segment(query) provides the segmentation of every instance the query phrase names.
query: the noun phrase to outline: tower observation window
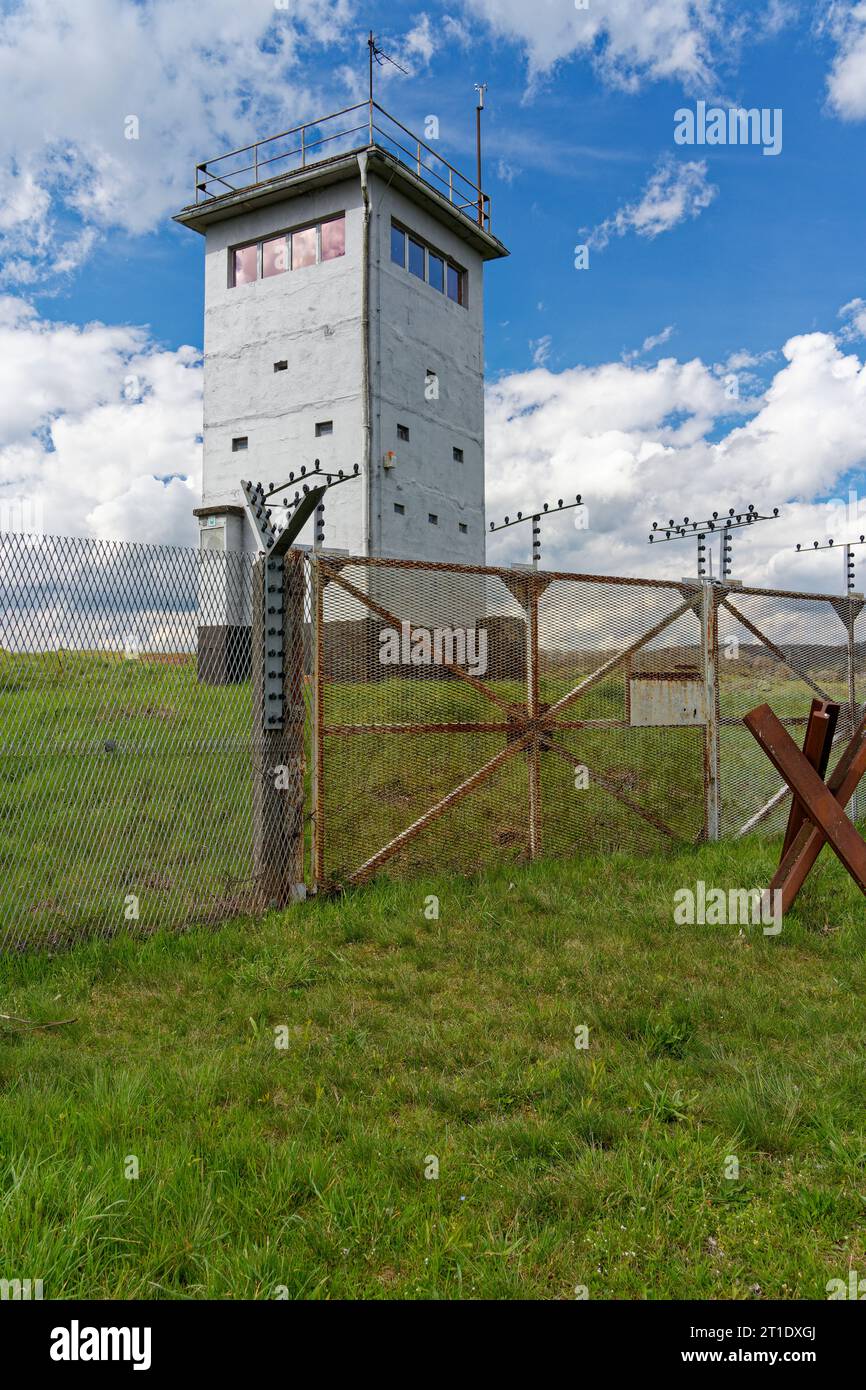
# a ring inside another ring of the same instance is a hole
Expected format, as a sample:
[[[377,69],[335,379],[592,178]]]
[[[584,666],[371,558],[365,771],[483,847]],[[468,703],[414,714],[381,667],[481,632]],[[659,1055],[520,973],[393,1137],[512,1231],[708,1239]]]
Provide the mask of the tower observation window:
[[[391,222],[391,262],[425,283],[433,290],[465,308],[467,303],[467,271],[397,223]]]

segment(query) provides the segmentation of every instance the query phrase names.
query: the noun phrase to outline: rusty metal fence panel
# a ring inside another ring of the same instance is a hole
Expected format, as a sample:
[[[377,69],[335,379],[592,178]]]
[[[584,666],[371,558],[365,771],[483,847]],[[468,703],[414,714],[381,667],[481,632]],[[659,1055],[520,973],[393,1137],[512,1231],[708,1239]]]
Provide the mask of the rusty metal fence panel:
[[[644,849],[782,828],[790,800],[742,723],[745,712],[766,701],[800,740],[813,695],[840,701],[840,749],[866,705],[866,616],[861,600],[714,585],[430,564],[291,551],[276,577],[252,554],[15,535],[0,537],[0,950],[63,946],[80,939],[212,921],[286,902],[305,888],[362,882],[380,873],[460,872],[539,857]],[[272,613],[283,620],[282,694],[267,693],[263,673]]]
[[[766,702],[789,729],[796,742],[801,743],[813,698],[837,701],[842,708],[830,770],[850,739],[862,713],[864,672],[862,639],[858,648],[855,633],[860,601],[825,595],[808,595],[781,591],[734,588],[719,592],[719,662],[722,834],[739,835],[760,829],[765,833],[780,833],[790,811],[790,794],[742,722],[746,712]]]
[[[631,691],[651,684],[659,696],[702,681],[698,588],[665,583],[319,555],[311,558],[316,574],[315,690],[316,712],[314,880],[319,884],[364,881],[378,872],[402,873],[427,869],[468,872],[502,860],[696,840],[704,833],[705,725],[696,708],[688,718],[659,702],[657,718],[637,719]]]
[[[0,949],[66,945],[81,938],[151,930],[192,921],[217,921],[255,906],[251,806],[250,556],[80,539],[9,535],[0,537]]]

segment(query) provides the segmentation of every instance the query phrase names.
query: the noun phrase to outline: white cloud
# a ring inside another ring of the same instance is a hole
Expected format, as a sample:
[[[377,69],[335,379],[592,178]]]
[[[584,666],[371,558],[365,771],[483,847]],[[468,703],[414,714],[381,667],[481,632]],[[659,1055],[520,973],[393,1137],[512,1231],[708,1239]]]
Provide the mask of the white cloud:
[[[856,121],[866,118],[866,3],[832,3],[816,27],[820,34],[828,33],[838,48],[827,79],[828,103],[831,109],[844,120]]]
[[[545,366],[549,360],[552,348],[552,336],[548,334],[543,336],[536,340],[531,340],[529,345],[532,352],[532,358],[534,366]]]
[[[435,46],[433,32],[429,16],[425,13],[421,15],[403,39],[401,50],[401,54],[415,65],[425,66],[429,64],[435,52]]]
[[[839,309],[839,317],[845,321],[840,334],[846,341],[858,338],[866,337],[866,301],[859,297],[853,299]]]
[[[630,230],[643,237],[653,238],[671,229],[688,218],[695,218],[712,203],[718,192],[717,187],[707,182],[707,161],[678,162],[667,156],[652,174],[641,196],[636,202],[626,205],[593,229],[589,234],[588,243],[591,248],[604,250],[613,236],[623,236]]]
[[[608,0],[603,6],[591,0],[585,9],[578,9],[571,0],[536,0],[529,5],[523,0],[464,0],[466,10],[501,36],[522,43],[526,49],[531,84],[561,62],[575,56],[590,56],[605,80],[633,91],[645,80],[676,79],[690,87],[708,87],[713,81],[714,49],[722,34],[729,45],[740,30],[737,15],[718,0]]]
[[[794,545],[824,535],[834,511],[813,499],[838,493],[847,474],[866,463],[866,367],[825,332],[792,337],[782,348],[783,363],[762,395],[742,402],[729,399],[715,371],[698,360],[683,363],[669,357],[651,367],[614,363],[592,368],[576,367],[557,373],[541,368],[503,378],[488,388],[487,453],[489,514],[509,513],[580,492],[589,508],[590,531],[576,533],[566,519],[545,523],[544,565],[599,573],[680,576],[694,571],[694,549],[684,542],[651,550],[647,542],[651,521],[708,516],[726,506],[782,507],[781,519],[735,539],[736,576],[762,584],[807,588],[839,587],[837,558],[804,560],[794,554]],[[489,546],[489,560],[525,559],[525,539],[513,532]],[[734,412],[741,420],[718,433]]]
[[[497,176],[500,180],[510,186],[523,170],[500,157],[497,162],[496,170]]]
[[[783,519],[735,540],[736,574],[750,581],[787,587],[838,588],[838,556],[796,558],[794,544],[838,532],[839,510],[813,500],[842,492],[843,481],[866,462],[866,366],[827,332],[792,337],[782,348],[780,366],[760,396],[731,401],[715,366],[667,357],[651,366],[617,362],[553,372],[544,364],[551,345],[545,336],[533,342],[537,366],[502,378],[488,387],[487,429],[488,509],[493,516],[581,492],[590,510],[590,531],[577,533],[565,519],[545,523],[544,562],[551,567],[606,573],[681,575],[693,571],[694,555],[686,543],[651,550],[646,541],[651,520],[704,516],[728,506],[783,507]],[[141,328],[49,323],[19,299],[0,297],[0,503],[26,497],[42,502],[47,531],[193,545],[196,534],[191,514],[200,492],[201,358],[193,348],[165,351]],[[491,542],[490,560],[524,558],[520,534],[507,532],[505,541]],[[852,527],[866,528],[866,503]]]
[[[627,363],[633,363],[643,356],[668,342],[675,331],[675,325],[668,325],[657,334],[646,336],[640,348],[624,352],[621,357]]]
[[[349,0],[293,0],[290,11],[277,9],[272,0],[207,0],[152,0],[146,5],[124,0],[23,0],[0,16],[0,89],[3,93],[3,120],[0,124],[0,256],[12,261],[18,283],[68,273],[88,247],[79,237],[82,222],[96,228],[119,227],[134,234],[149,231],[190,199],[195,162],[328,109],[330,98],[318,87],[310,91],[297,70],[300,52],[342,38],[349,17]],[[138,117],[139,139],[124,137],[128,116]]]
[[[192,544],[196,536],[191,512],[200,497],[201,450],[197,440],[202,428],[200,355],[189,346],[166,352],[152,342],[144,329],[88,324],[85,328],[42,320],[31,306],[9,297],[0,299],[0,504],[27,498],[41,506],[46,530],[52,533]]]

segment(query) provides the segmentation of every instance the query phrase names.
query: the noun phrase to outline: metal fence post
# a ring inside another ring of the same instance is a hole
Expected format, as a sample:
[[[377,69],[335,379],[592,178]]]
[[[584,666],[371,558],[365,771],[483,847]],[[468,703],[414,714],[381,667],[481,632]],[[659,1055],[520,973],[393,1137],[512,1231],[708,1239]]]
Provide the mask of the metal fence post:
[[[527,579],[527,601],[525,610],[527,623],[527,701],[530,718],[535,722],[539,714],[539,650],[538,627],[539,591],[535,576]],[[528,749],[529,775],[529,844],[530,858],[534,860],[541,854],[542,820],[540,762],[540,740],[537,730]]]
[[[704,581],[702,586],[701,624],[702,632],[702,660],[704,680],[705,724],[704,759],[704,781],[705,803],[704,832],[706,841],[717,842],[721,836],[721,798],[718,666],[718,608],[714,584]]]
[[[847,649],[848,706],[849,710],[847,737],[851,739],[859,721],[858,715],[859,709],[857,698],[856,631],[856,621],[862,608],[861,602],[849,595],[846,617]],[[848,810],[854,819],[859,819],[864,813],[864,801],[862,788],[858,786]]]
[[[260,557],[253,567],[252,622],[253,806],[254,874],[264,906],[280,906],[305,895],[304,872],[304,573],[302,552],[290,550],[280,562]],[[275,625],[267,610],[280,607],[268,599],[268,579],[275,566],[282,575],[282,612],[283,659],[281,728],[268,726],[270,693],[266,690],[265,665],[269,636]]]
[[[313,653],[312,657],[313,693],[313,734],[312,738],[313,784],[313,881],[316,891],[325,884],[325,819],[324,764],[324,592],[325,581],[318,557],[310,556],[313,609]]]

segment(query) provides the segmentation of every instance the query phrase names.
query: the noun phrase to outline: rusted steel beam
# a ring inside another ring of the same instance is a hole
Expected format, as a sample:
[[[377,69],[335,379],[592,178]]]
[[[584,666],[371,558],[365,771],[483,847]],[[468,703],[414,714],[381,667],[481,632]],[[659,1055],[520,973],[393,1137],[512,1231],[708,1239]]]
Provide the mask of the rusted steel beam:
[[[812,689],[820,699],[833,704],[831,697],[806,673],[800,671],[785,655],[783,651],[754,624],[748,619],[726,598],[722,603],[739,623],[743,626],[775,655],[796,676]]]
[[[696,593],[695,598],[685,602],[628,647],[605,663],[570,692],[551,705],[541,717],[546,727],[554,723],[558,713],[582,697],[585,693],[603,680],[614,670],[625,662],[639,649],[658,635],[701,601],[700,593]]]
[[[513,568],[502,566],[487,566],[445,562],[412,560],[375,556],[352,556],[341,558],[340,564],[354,567],[390,569],[410,569],[448,573],[471,574],[500,578],[504,582],[515,577]],[[537,573],[547,586],[553,581],[562,580],[640,589],[659,589],[692,594],[690,605],[699,597],[697,587],[670,580],[601,575],[597,574],[545,570]]]
[[[537,723],[539,711],[539,672],[538,591],[535,585],[531,583],[527,596],[527,701],[530,719],[533,723],[532,737],[528,750],[529,834],[529,849],[530,859],[536,859],[541,851],[542,823],[541,780],[539,734]]]
[[[715,843],[721,838],[722,816],[721,749],[719,728],[720,712],[720,693],[718,673],[719,626],[718,619],[719,605],[715,586],[703,583],[701,601],[701,658],[704,693],[704,736],[703,759],[704,812],[703,839]]]
[[[808,722],[807,717],[801,716],[787,716],[780,717],[780,721],[785,727],[792,728],[805,728]],[[722,716],[719,721],[720,727],[739,727],[742,722],[742,716]]]
[[[826,840],[824,832],[807,820],[803,825],[782,861],[770,885],[770,890],[782,892],[782,914],[789,910],[818,858]],[[865,716],[827,783],[828,789],[843,809],[851,800],[866,772],[866,718]]]
[[[351,556],[338,559],[332,556],[332,562],[345,566],[365,568],[428,570],[434,572],[481,575],[506,580],[514,577],[514,572],[510,567],[473,565],[445,562],[408,560],[375,556]],[[677,581],[565,571],[543,570],[540,574],[548,584],[558,580],[637,589],[659,589],[691,595],[689,606],[693,606],[700,596],[698,586]],[[761,588],[745,585],[736,589],[736,595],[800,599],[807,598],[812,601],[823,601],[832,604],[841,602],[839,594],[815,593],[804,594],[803,591]]]
[[[512,734],[516,731],[521,732],[523,726],[519,720],[508,722],[464,722],[369,724],[341,724],[325,725],[323,733],[332,736],[349,736],[359,734],[432,734],[495,733]]]
[[[854,879],[861,891],[866,895],[866,844],[853,825],[833,793],[806,759],[789,734],[768,705],[762,705],[745,716],[744,722],[802,805],[806,816],[823,835],[834,852]]]
[[[325,572],[327,578],[342,588],[388,624],[399,629],[402,624],[401,620],[380,605],[335,570],[321,558],[318,562],[320,570]],[[479,693],[510,714],[514,707],[501,697],[485,683],[471,674],[458,664],[443,660],[442,667],[448,669],[472,686]],[[410,625],[410,637],[414,631],[423,631],[422,625]]]
[[[443,814],[461,801],[485,781],[511,757],[529,744],[533,735],[527,734],[509,745],[443,798],[347,877],[349,883],[358,884],[365,882],[388,860]]]
[[[324,727],[325,716],[324,697],[324,582],[321,572],[321,566],[314,563],[311,572],[314,594],[315,613],[314,630],[314,747],[313,841],[313,858],[314,880],[317,885],[325,883],[325,856]]]
[[[815,768],[822,781],[825,780],[834,738],[841,708],[839,704],[815,699],[812,704],[803,745],[803,753],[810,765]],[[791,807],[781,855],[782,860],[805,822],[801,804],[794,798]]]
[[[682,837],[676,834],[667,824],[623,793],[608,779],[590,768],[584,763],[594,784],[598,785],[618,801],[667,837],[674,841],[681,841]],[[573,770],[579,762],[573,753],[559,745],[551,737],[545,737],[544,746],[546,751],[553,752],[570,764]]]

